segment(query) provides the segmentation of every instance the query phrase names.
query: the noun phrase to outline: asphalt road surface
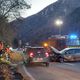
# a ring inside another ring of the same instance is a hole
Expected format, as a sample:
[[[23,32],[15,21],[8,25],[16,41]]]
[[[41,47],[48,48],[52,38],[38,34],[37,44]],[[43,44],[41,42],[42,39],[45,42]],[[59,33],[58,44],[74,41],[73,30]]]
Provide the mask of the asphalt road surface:
[[[49,64],[51,65],[49,67],[45,67],[40,65],[36,65],[34,66],[35,65],[27,67],[26,68],[26,69],[32,77],[36,80],[80,80],[80,62],[65,63],[53,63],[55,62]]]

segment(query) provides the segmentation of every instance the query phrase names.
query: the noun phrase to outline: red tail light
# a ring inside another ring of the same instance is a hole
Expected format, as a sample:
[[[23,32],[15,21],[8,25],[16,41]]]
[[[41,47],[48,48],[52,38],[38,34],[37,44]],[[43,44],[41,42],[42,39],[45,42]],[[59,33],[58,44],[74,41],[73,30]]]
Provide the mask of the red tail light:
[[[49,57],[49,54],[47,52],[45,53],[46,57]]]
[[[32,51],[30,54],[30,57],[33,57],[34,55]]]

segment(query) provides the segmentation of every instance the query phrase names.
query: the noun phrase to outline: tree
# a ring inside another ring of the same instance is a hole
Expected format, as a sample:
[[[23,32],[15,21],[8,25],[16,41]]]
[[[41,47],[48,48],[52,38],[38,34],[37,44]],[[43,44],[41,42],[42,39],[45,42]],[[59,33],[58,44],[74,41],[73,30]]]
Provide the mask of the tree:
[[[24,0],[0,0],[0,24],[3,20],[4,19],[12,15],[16,16],[20,16],[20,15],[19,13],[20,9],[28,8],[26,9],[30,8],[30,4],[29,6]]]
[[[13,43],[12,43],[14,48],[18,48],[19,47],[19,43],[17,38],[15,38],[13,39]]]
[[[19,13],[21,9],[26,9],[24,8],[29,9],[30,8],[30,4],[29,6],[24,0],[0,0],[0,40],[4,40],[8,42],[8,43],[12,43],[11,42],[14,36],[14,31],[10,26],[8,23],[8,18],[13,15],[16,17],[19,17],[20,15],[20,13]]]

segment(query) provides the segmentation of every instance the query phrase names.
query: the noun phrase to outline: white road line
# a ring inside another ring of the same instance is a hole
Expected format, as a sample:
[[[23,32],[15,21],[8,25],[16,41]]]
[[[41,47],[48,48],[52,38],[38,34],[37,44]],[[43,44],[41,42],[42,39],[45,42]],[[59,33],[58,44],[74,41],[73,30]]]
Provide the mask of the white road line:
[[[71,66],[74,66],[76,64],[68,63],[64,63]]]
[[[31,79],[32,80],[36,80],[27,70],[25,66],[23,66],[23,68],[25,72]]]

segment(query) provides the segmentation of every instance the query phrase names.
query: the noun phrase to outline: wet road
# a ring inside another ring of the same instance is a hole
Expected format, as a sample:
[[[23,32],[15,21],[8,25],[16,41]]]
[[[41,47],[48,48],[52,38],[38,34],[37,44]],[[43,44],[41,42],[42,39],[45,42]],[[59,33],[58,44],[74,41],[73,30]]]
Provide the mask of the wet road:
[[[50,66],[48,67],[46,67],[38,65],[27,67],[26,68],[27,70],[32,76],[35,80],[80,80],[80,62],[74,62],[72,63],[50,63]]]

